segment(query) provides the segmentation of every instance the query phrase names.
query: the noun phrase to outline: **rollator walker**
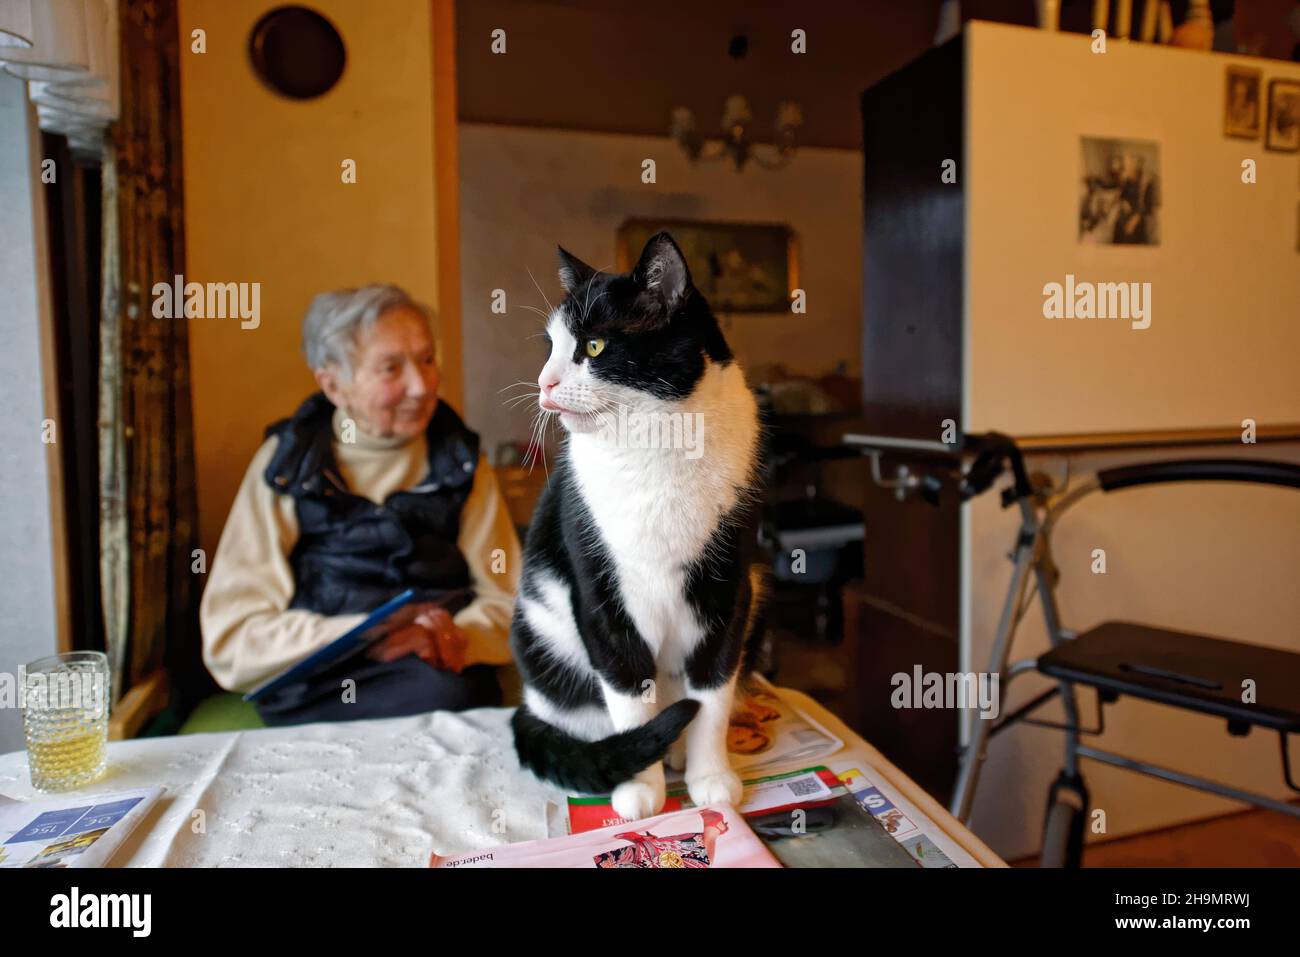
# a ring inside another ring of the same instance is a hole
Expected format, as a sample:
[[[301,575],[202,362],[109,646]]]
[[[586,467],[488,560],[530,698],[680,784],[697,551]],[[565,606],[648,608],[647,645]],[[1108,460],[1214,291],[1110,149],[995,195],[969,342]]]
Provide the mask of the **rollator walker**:
[[[1107,621],[1079,635],[1062,626],[1054,590],[1060,574],[1052,559],[1051,534],[1065,512],[1086,495],[1175,482],[1224,482],[1260,484],[1300,489],[1300,464],[1250,459],[1207,458],[1152,461],[1105,469],[1071,489],[1057,490],[1049,477],[1028,475],[1021,450],[1013,439],[998,433],[966,435],[958,445],[870,436],[846,436],[844,440],[871,455],[873,480],[903,497],[913,490],[937,504],[943,471],[954,477],[963,503],[984,492],[1009,468],[1012,483],[1001,492],[1002,507],[1018,506],[1022,520],[1010,555],[1014,568],[986,670],[999,676],[1003,690],[1020,676],[1033,671],[1055,680],[1057,684],[998,720],[974,720],[969,742],[961,751],[958,776],[949,810],[966,824],[990,739],[1017,722],[1059,729],[1065,734],[1064,765],[1048,793],[1040,863],[1044,867],[1079,866],[1090,798],[1078,764],[1082,757],[1300,818],[1300,806],[1083,744],[1081,738],[1104,732],[1104,707],[1125,695],[1225,719],[1228,734],[1243,737],[1255,727],[1279,733],[1283,780],[1297,794],[1288,754],[1288,734],[1300,731],[1300,654],[1238,641],[1123,621]],[[1010,661],[1014,634],[1032,600],[1031,581],[1040,603],[1052,649],[1038,657]],[[925,466],[899,468],[897,479],[881,475],[880,458],[889,453],[919,454]],[[1095,727],[1081,726],[1075,686],[1091,687],[1098,693]],[[1060,724],[1030,717],[1040,706],[1059,696],[1066,719]]]

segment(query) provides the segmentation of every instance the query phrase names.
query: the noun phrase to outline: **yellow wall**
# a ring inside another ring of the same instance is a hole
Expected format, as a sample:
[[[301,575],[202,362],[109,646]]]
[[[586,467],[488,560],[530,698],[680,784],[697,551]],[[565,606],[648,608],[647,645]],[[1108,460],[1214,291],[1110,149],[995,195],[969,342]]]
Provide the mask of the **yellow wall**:
[[[182,101],[188,281],[261,282],[261,323],[257,329],[242,329],[236,320],[189,319],[201,543],[211,556],[237,485],[268,423],[291,412],[315,386],[300,354],[300,321],[314,293],[374,281],[393,281],[436,308],[439,304],[434,154],[434,80],[430,0],[358,3],[353,0],[314,0],[312,6],[335,23],[347,47],[347,68],[337,86],[323,97],[305,102],[282,98],[261,85],[248,64],[249,30],[276,0],[180,0]],[[442,388],[454,404],[459,400],[459,339]],[[206,54],[190,51],[192,30],[206,30]],[[341,182],[341,162],[356,160],[357,183]]]

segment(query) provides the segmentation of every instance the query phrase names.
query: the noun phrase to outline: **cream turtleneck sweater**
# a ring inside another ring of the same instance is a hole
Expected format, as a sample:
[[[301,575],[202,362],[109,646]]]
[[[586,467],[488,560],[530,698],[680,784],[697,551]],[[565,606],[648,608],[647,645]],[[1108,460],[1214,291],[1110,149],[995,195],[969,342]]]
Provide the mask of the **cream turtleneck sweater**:
[[[237,493],[211,565],[200,608],[204,662],[220,686],[232,691],[249,691],[341,635],[364,619],[364,614],[329,616],[288,608],[296,587],[288,558],[299,536],[294,498],[276,493],[263,478],[279,439],[271,437],[255,453]],[[468,635],[467,664],[507,664],[512,660],[507,641],[521,561],[518,539],[492,469],[481,455],[471,490],[462,511],[458,545],[469,565],[477,598],[455,616],[455,623]],[[416,486],[427,472],[427,443],[423,435],[407,440],[374,437],[355,429],[354,442],[342,442],[345,413],[335,409],[333,451],[344,481],[351,491],[378,503],[395,491]],[[494,574],[492,556],[495,549],[504,551],[504,573]]]

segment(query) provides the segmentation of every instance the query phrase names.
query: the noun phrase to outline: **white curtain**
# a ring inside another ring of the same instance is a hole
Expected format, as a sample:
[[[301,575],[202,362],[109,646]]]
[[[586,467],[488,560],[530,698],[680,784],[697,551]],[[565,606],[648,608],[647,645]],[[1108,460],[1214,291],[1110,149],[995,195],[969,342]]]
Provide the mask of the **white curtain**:
[[[107,130],[119,117],[118,0],[0,0],[0,69],[25,81],[42,130],[66,136],[71,152],[102,165],[100,416],[101,583],[106,647],[110,657],[112,695],[115,703],[123,690],[129,608],[129,540],[126,517],[122,436],[119,333],[120,267],[117,226],[118,216],[113,144]]]

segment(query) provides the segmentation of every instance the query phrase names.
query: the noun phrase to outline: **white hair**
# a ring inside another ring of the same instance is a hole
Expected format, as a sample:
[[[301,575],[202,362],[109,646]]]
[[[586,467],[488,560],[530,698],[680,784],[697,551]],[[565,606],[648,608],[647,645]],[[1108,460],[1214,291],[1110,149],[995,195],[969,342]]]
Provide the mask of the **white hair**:
[[[314,371],[332,364],[338,366],[347,380],[351,378],[353,353],[361,338],[387,310],[399,307],[410,308],[423,315],[433,333],[434,313],[429,307],[412,299],[405,290],[390,284],[371,284],[359,288],[338,290],[319,294],[312,300],[303,322],[302,333],[302,347],[308,366]]]

